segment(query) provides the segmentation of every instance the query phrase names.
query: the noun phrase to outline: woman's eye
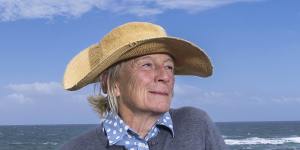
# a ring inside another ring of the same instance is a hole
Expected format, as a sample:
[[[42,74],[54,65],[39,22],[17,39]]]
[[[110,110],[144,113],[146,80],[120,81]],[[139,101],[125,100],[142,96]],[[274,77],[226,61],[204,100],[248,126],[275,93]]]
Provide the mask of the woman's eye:
[[[152,64],[150,63],[145,63],[141,66],[149,68],[150,67],[152,67]]]
[[[166,69],[173,71],[174,69],[174,67],[170,65],[169,65],[165,67],[168,68]]]

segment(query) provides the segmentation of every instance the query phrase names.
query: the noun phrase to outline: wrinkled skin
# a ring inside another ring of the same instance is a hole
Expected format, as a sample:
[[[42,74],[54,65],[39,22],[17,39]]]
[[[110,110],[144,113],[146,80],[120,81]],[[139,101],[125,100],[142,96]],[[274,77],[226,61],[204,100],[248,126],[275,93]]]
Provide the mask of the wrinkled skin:
[[[137,113],[146,113],[161,114],[169,110],[171,101],[173,95],[174,79],[174,64],[173,60],[169,55],[165,54],[152,54],[139,57],[131,60],[123,64],[121,68],[120,73],[119,80],[116,89],[116,95],[119,96],[119,109],[122,113],[122,109],[126,109],[132,112]]]

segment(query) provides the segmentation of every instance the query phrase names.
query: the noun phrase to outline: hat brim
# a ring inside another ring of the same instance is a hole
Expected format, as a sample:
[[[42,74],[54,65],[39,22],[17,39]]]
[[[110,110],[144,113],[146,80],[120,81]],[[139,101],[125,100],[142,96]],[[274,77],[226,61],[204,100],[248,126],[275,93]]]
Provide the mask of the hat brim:
[[[97,77],[105,70],[114,64],[118,63],[122,61],[141,56],[149,54],[162,53],[166,53],[170,55],[174,58],[175,64],[175,75],[193,75],[201,77],[207,77],[211,75],[213,71],[213,67],[209,58],[202,49],[191,42],[179,38],[173,37],[158,37],[160,38],[155,38],[138,41],[128,44],[114,51],[110,54],[103,54],[107,56],[101,60],[95,59],[90,58],[95,56],[89,52],[91,48],[102,48],[97,45],[94,45],[86,49],[81,52],[71,60],[67,67],[64,77],[64,89],[72,91],[77,90],[89,84],[97,81]]]

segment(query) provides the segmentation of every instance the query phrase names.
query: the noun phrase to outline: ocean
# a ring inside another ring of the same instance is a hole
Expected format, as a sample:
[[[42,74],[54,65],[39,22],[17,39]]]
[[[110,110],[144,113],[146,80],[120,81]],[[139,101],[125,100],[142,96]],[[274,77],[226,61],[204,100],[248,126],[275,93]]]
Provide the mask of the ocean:
[[[230,150],[300,150],[300,121],[291,121],[289,122],[232,122],[216,123],[226,142]],[[98,125],[91,124],[89,125],[18,125],[0,126],[0,150],[50,150],[57,149],[62,144],[77,135],[88,130],[96,127]]]
[[[291,121],[287,122],[242,122],[220,123],[217,124],[224,138],[226,143],[230,149],[235,150],[300,150],[300,121]]]

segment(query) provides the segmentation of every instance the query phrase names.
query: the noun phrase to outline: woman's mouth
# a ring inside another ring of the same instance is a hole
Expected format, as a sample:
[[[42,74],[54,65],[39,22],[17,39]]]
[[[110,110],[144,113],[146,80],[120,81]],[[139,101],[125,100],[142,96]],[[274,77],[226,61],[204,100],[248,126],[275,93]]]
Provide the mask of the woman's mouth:
[[[169,96],[168,92],[154,91],[148,91],[152,94],[155,94],[165,96]]]

